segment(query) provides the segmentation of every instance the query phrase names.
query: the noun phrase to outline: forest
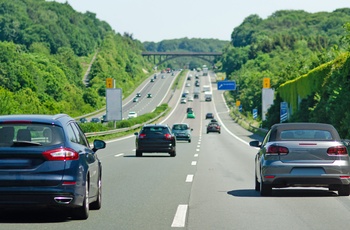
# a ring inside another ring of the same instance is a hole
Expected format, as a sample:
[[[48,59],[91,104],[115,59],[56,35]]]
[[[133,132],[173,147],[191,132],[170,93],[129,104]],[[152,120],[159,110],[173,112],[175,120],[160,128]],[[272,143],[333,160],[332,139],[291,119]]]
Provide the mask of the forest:
[[[350,91],[348,81],[350,75],[348,70],[350,42],[350,9],[346,8],[328,12],[310,13],[298,10],[277,11],[264,20],[257,15],[250,15],[237,27],[233,29],[230,41],[222,41],[215,39],[184,38],[162,41],[157,43],[151,42],[141,43],[128,33],[120,34],[115,32],[108,23],[99,20],[93,12],[78,13],[67,3],[48,2],[44,0],[0,0],[0,50],[2,54],[0,58],[0,114],[20,114],[39,113],[44,114],[67,113],[74,118],[105,107],[105,79],[111,77],[116,80],[116,87],[123,89],[123,97],[127,96],[154,71],[154,64],[141,56],[142,51],[154,51],[223,52],[222,58],[216,60],[217,71],[225,72],[227,78],[236,81],[237,90],[228,93],[230,97],[241,102],[243,115],[250,117],[253,109],[258,109],[259,121],[264,128],[279,122],[279,102],[286,101],[294,105],[288,121],[315,121],[335,124],[344,137],[350,137],[350,124],[346,110],[349,106],[347,98]],[[261,91],[263,78],[271,78],[271,86],[276,92],[275,102],[268,112],[266,121],[261,121]],[[204,64],[203,60],[192,58],[175,58],[159,68],[195,68]],[[83,78],[89,66],[87,81]],[[307,90],[305,86],[317,82]]]
[[[90,12],[78,13],[68,4],[64,4],[42,0],[0,0],[0,49],[2,54],[0,58],[0,97],[2,101],[0,108],[0,114],[19,114],[40,113],[45,114],[66,113],[74,117],[100,109],[105,105],[105,81],[107,77],[114,77],[117,83],[116,87],[124,88],[123,94],[127,95],[136,86],[147,77],[146,73],[151,72],[153,66],[142,58],[141,53],[144,49],[142,43],[133,39],[131,34],[116,34],[107,23],[96,18],[95,14]],[[92,64],[87,84],[82,80],[90,62],[95,55],[95,60]]]
[[[268,113],[267,120],[260,123],[267,128],[276,123],[280,123],[279,112],[279,102],[284,100],[278,92],[281,85],[286,82],[307,74],[317,68],[342,56],[349,51],[349,33],[350,9],[346,8],[328,12],[310,13],[303,11],[277,11],[266,19],[262,19],[257,15],[250,15],[237,27],[232,31],[230,44],[224,48],[223,55],[219,65],[221,70],[225,72],[229,79],[237,82],[238,90],[230,92],[230,96],[241,102],[244,115],[251,117],[252,109],[258,109],[261,116],[261,97],[263,82],[263,78],[271,78],[271,88],[276,89],[276,101]],[[316,104],[307,106],[301,113],[296,111],[290,117],[288,121],[315,121],[332,123],[331,119],[311,119],[311,114]],[[321,75],[322,79],[326,78],[325,74]],[[324,101],[320,98],[315,101]],[[345,137],[350,135],[342,133]],[[314,91],[311,96],[316,96]],[[327,88],[329,85],[321,85]],[[303,100],[302,105],[307,104]],[[315,98],[307,99],[313,101]],[[338,105],[343,108],[343,105]]]

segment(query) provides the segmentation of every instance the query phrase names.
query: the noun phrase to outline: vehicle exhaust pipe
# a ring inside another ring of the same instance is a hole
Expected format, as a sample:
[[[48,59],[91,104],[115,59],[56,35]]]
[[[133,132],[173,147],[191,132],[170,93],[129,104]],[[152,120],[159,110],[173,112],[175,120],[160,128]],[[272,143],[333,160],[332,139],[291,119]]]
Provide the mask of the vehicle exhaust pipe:
[[[54,197],[55,202],[59,204],[68,204],[74,199],[71,197]]]

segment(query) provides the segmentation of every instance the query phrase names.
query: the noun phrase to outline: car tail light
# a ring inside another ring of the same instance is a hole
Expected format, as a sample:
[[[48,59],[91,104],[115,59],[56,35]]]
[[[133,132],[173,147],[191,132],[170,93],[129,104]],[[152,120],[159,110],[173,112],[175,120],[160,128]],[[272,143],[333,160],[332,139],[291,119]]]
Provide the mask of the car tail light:
[[[347,148],[344,146],[334,146],[327,149],[327,154],[330,155],[348,155]]]
[[[146,137],[146,134],[143,133],[139,135],[139,138],[142,139]]]
[[[267,154],[278,154],[285,155],[289,153],[289,149],[287,147],[275,145],[272,145],[268,146],[268,147],[266,151]]]
[[[79,153],[69,148],[58,148],[60,149],[55,149],[46,151],[42,153],[45,158],[50,161],[61,161],[74,160],[78,160],[79,158]]]
[[[173,138],[171,134],[165,134],[164,137],[165,135],[165,139],[170,140],[174,139]]]

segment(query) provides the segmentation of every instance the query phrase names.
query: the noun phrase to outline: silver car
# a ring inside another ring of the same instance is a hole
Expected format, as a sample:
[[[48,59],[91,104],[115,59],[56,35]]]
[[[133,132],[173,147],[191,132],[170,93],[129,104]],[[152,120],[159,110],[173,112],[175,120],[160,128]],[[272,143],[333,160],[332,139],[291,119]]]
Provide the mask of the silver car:
[[[337,131],[332,125],[317,123],[280,123],[272,126],[266,135],[262,143],[258,141],[251,141],[250,146],[256,147],[260,148],[255,158],[255,190],[260,192],[261,196],[267,196],[272,195],[272,188],[293,187],[323,187],[337,191],[339,196],[348,196],[350,193],[350,176],[349,157],[347,148],[341,140]]]

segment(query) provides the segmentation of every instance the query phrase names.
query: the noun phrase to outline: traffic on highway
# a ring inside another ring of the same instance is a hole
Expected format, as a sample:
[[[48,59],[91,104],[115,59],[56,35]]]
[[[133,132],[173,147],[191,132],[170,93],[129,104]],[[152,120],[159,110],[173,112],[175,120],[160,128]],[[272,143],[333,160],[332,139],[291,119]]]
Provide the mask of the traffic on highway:
[[[137,153],[136,139],[148,137],[149,133],[139,133],[112,140],[106,141],[106,147],[96,152],[102,164],[102,201],[100,210],[90,210],[89,218],[85,220],[76,220],[66,216],[60,211],[37,210],[33,211],[19,210],[8,210],[0,215],[0,229],[87,229],[194,229],[287,229],[318,229],[347,228],[350,217],[350,200],[348,196],[339,196],[336,190],[319,187],[286,187],[269,190],[269,196],[262,196],[256,187],[255,157],[259,149],[257,143],[255,147],[248,145],[252,141],[263,141],[263,137],[254,134],[244,129],[231,119],[222,91],[217,89],[216,75],[210,71],[204,77],[202,72],[189,71],[180,89],[170,89],[178,73],[173,76],[169,73],[158,74],[155,80],[153,74],[128,98],[123,103],[123,117],[127,118],[130,111],[140,115],[151,111],[161,103],[167,103],[172,110],[158,123],[162,125],[160,131],[168,127],[175,129],[186,123],[187,136],[180,141],[168,142],[169,151],[161,152],[146,151]],[[211,127],[207,128],[209,123],[216,123],[220,129]],[[155,132],[159,127],[154,124],[148,128]],[[181,98],[194,97],[183,104]],[[206,99],[204,91],[210,92],[210,100]],[[166,133],[162,138],[173,138],[170,134]],[[188,117],[189,111],[195,117]],[[173,148],[176,144],[176,155]],[[146,97],[149,93],[153,97]],[[208,118],[207,114],[214,116]]]

